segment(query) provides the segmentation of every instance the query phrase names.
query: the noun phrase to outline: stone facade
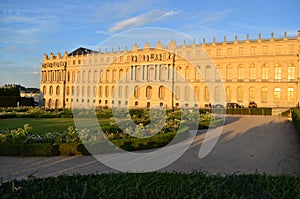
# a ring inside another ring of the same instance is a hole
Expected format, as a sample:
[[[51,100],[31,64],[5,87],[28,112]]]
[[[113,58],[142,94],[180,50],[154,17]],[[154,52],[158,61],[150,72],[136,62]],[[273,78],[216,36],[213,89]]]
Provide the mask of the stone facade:
[[[294,37],[287,37],[286,32],[282,38],[274,38],[273,33],[269,39],[262,39],[260,33],[257,40],[249,40],[248,35],[246,40],[241,41],[236,38],[229,43],[224,36],[224,42],[205,43],[204,39],[202,44],[176,45],[176,41],[171,41],[167,47],[162,46],[162,42],[158,42],[153,49],[148,42],[141,49],[135,44],[130,51],[97,52],[84,48],[80,48],[69,54],[65,52],[63,56],[59,53],[55,56],[51,53],[49,57],[45,53],[41,71],[40,88],[44,96],[44,104],[46,108],[71,108],[73,103],[84,106],[93,106],[106,107],[117,106],[121,107],[126,106],[139,108],[157,105],[170,108],[175,107],[204,107],[210,104],[224,104],[228,102],[236,102],[247,107],[250,101],[255,101],[259,107],[295,107],[300,100],[300,63],[299,59],[300,49],[300,30],[298,36]]]

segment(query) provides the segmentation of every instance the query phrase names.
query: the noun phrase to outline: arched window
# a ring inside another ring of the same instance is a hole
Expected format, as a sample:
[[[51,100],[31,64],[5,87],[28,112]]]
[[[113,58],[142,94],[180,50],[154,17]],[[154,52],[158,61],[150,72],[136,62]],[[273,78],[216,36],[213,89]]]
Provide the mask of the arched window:
[[[87,97],[90,97],[90,86],[88,86],[87,89]]]
[[[255,93],[255,88],[254,87],[250,87],[249,90],[249,101],[255,101],[256,91]]]
[[[198,65],[195,69],[196,77],[197,82],[198,81],[201,80],[201,67],[199,66]]]
[[[261,90],[261,102],[263,103],[267,103],[268,99],[268,89],[265,87],[264,86]]]
[[[66,94],[68,97],[70,93],[70,89],[68,85],[66,88]]]
[[[91,71],[89,69],[88,74],[87,81],[90,82],[91,80]]]
[[[80,81],[81,77],[80,79],[81,74],[80,71],[77,71],[76,81],[79,82],[80,82]]]
[[[105,97],[109,97],[109,87],[107,85],[105,88]]]
[[[108,69],[106,72],[106,81],[110,81],[110,71]]]
[[[123,76],[123,69],[120,69],[119,72],[119,80],[122,80]]]
[[[199,100],[200,95],[200,91],[199,86],[195,86],[194,89],[194,98],[195,100]]]
[[[85,95],[85,88],[86,87],[82,86],[81,93],[81,97],[84,97]]]
[[[215,100],[218,101],[220,100],[220,88],[221,87],[217,86],[215,88]]]
[[[103,93],[103,91],[102,86],[99,86],[98,95],[100,97],[102,97]]]
[[[125,88],[125,97],[127,100],[128,96],[129,88],[127,85]]]
[[[52,99],[50,98],[48,102],[48,108],[52,108]]]
[[[159,89],[158,97],[161,99],[164,99],[165,95],[165,87],[164,86],[160,86]]]
[[[185,87],[184,93],[185,91],[184,95],[185,97],[184,98],[185,100],[189,100],[190,94],[189,88],[190,87],[186,86]]]
[[[239,102],[243,102],[243,87],[238,87],[237,90],[237,101]]]
[[[74,86],[72,86],[71,89],[71,96],[74,96]]]
[[[56,88],[56,95],[59,95],[60,93],[60,87],[58,85]]]
[[[148,80],[155,80],[155,72],[153,67],[150,67],[148,76]]]
[[[96,86],[93,86],[92,93],[92,94],[93,99],[96,95],[97,91]]]
[[[116,69],[113,69],[112,74],[112,81],[116,81]]]
[[[53,87],[51,85],[49,89],[49,94],[52,95],[53,95]]]
[[[137,85],[134,89],[134,96],[135,98],[139,98],[139,87]]]
[[[96,69],[94,72],[93,79],[93,81],[96,82],[98,81],[98,76],[97,78],[98,72]]]
[[[274,89],[274,101],[275,103],[279,103],[280,101],[280,95],[281,89],[277,87]]]
[[[293,103],[295,99],[295,89],[293,88],[288,88],[287,99],[289,103]]]
[[[116,87],[112,86],[111,89],[111,96],[114,97],[115,97],[114,88]]]
[[[176,100],[180,99],[180,87],[178,86],[176,86],[175,92],[175,96]]]
[[[204,91],[204,100],[205,102],[209,102],[210,97],[209,90],[207,86],[205,86]]]
[[[59,101],[60,100],[56,99],[55,104],[55,109],[59,108]]]
[[[122,86],[119,86],[118,89],[118,97],[121,98],[122,98]]]
[[[75,73],[76,72],[72,71],[72,77],[71,81],[74,82],[75,80]]]
[[[151,99],[152,95],[152,87],[151,86],[147,86],[146,89],[146,97],[147,99]]]
[[[45,96],[46,92],[46,86],[43,86],[43,93]]]
[[[208,64],[205,69],[205,79],[206,81],[210,81],[211,79],[211,68]]]
[[[137,72],[136,76],[136,80],[142,80],[142,68],[140,67],[138,67],[136,72]]]
[[[69,71],[67,74],[67,80],[69,83],[71,79],[71,75]]]
[[[80,95],[80,87],[78,85],[76,91],[76,96],[79,97]]]
[[[226,100],[227,102],[231,102],[232,91],[231,87],[227,87],[226,90]]]
[[[86,72],[84,70],[82,73],[82,82],[85,82],[86,80]]]

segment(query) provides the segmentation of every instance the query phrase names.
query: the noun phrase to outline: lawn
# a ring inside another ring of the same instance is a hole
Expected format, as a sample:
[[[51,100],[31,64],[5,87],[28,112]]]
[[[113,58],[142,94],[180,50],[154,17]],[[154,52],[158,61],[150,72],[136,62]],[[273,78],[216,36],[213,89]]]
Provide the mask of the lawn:
[[[51,133],[56,132],[62,132],[67,130],[68,126],[74,126],[74,123],[73,118],[12,118],[10,119],[1,119],[0,122],[0,129],[4,129],[9,130],[11,129],[22,128],[26,123],[33,127],[32,128],[32,132],[37,134],[41,134],[49,132]]]

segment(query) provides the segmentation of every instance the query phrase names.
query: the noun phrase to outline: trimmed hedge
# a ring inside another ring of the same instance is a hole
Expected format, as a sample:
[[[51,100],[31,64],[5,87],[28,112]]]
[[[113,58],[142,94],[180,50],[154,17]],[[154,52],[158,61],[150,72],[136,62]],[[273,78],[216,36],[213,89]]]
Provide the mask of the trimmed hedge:
[[[200,113],[210,113],[212,112],[218,114],[230,114],[247,115],[272,115],[272,108],[234,108],[226,109],[217,108],[213,109],[199,109]]]
[[[292,119],[296,129],[297,129],[299,137],[300,137],[300,110],[299,108],[295,108],[293,109],[292,110]]]
[[[208,175],[202,172],[183,173],[171,172],[173,173],[161,172],[149,172],[147,173],[119,173],[79,175],[68,176],[64,175],[53,177],[39,178],[31,177],[27,180],[18,181],[14,180],[0,184],[0,194],[2,199],[15,198],[55,198],[59,199],[70,198],[76,198],[89,199],[96,198],[119,199],[128,198],[132,199],[149,198],[222,198],[251,198],[255,199],[264,198],[300,198],[300,178],[291,176],[272,176],[264,174],[218,175]]]

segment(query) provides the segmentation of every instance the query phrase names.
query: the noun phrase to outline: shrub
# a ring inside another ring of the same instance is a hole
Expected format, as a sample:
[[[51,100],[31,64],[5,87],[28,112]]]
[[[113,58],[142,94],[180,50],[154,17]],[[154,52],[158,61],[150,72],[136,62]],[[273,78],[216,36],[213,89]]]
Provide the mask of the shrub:
[[[0,143],[0,155],[7,156],[15,156],[20,154],[20,149],[19,144],[9,143]]]
[[[49,143],[36,143],[32,144],[23,144],[19,145],[20,149],[20,155],[25,156],[50,156],[59,155],[59,149],[58,145],[54,145]]]

